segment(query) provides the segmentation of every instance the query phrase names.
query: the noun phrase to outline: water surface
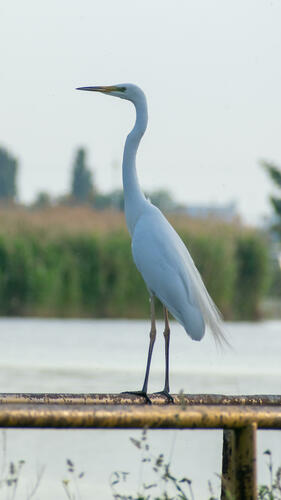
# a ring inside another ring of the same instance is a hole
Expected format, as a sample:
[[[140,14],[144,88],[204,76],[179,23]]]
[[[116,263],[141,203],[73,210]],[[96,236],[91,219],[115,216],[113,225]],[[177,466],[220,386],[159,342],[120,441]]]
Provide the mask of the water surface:
[[[147,321],[0,319],[0,392],[118,392],[141,388],[149,339],[149,325]],[[237,394],[280,394],[281,368],[280,358],[281,348],[281,321],[256,323],[230,323],[226,325],[232,349],[219,350],[208,332],[202,342],[192,342],[178,323],[171,323],[171,392]],[[65,459],[70,458],[85,475],[80,481],[81,500],[93,498],[104,500],[112,498],[109,486],[109,475],[116,470],[129,471],[128,488],[132,494],[141,480],[140,452],[129,440],[130,435],[138,439],[141,431],[83,430],[8,430],[7,435],[8,445],[7,460],[25,459],[26,463],[18,498],[26,499],[26,490],[31,487],[40,463],[47,466],[36,498],[43,500],[50,498],[62,499],[66,498],[61,482],[66,476]],[[218,481],[215,474],[220,472],[222,431],[149,431],[148,436],[154,455],[163,452],[170,459],[174,473],[192,478],[195,498],[200,499],[207,498],[207,480],[211,478],[214,487],[218,489]],[[266,459],[261,452],[271,447],[275,465],[281,465],[281,432],[261,431],[258,435],[259,461],[259,481],[267,480]],[[159,322],[157,339],[152,362],[149,392],[162,389],[164,378],[164,356],[163,323]],[[150,476],[143,470],[143,479],[148,483]]]

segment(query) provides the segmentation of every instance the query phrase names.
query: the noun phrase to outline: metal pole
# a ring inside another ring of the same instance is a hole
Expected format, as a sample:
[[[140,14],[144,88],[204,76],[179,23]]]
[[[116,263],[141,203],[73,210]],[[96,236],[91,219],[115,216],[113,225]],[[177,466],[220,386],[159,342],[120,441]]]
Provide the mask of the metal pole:
[[[230,429],[224,429],[223,436],[223,445],[222,466],[221,489],[221,500],[229,500],[229,498],[235,498],[235,492],[236,486],[235,482],[236,478],[235,461],[235,441],[234,430]]]
[[[257,486],[256,463],[256,433],[257,425],[254,421],[253,423],[240,429],[235,429],[236,455],[236,496],[237,500],[257,500]]]
[[[235,499],[236,500],[257,500],[257,485],[256,462],[256,436],[257,424],[254,422],[244,427],[238,428],[234,430],[224,430],[223,453],[222,478],[221,500]]]

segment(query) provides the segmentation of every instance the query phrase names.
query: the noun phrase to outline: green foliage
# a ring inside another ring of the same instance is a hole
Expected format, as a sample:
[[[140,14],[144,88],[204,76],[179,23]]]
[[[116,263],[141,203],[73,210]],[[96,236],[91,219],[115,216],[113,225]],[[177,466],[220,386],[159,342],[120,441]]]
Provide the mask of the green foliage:
[[[42,191],[38,193],[34,202],[32,205],[32,208],[39,209],[46,208],[50,206],[51,204],[51,197],[47,192],[43,191]]]
[[[281,217],[281,199],[273,197],[270,197],[270,200],[276,214]]]
[[[99,193],[95,193],[95,196],[93,204],[94,207],[99,210],[103,210],[109,208],[114,209],[120,211],[124,211],[124,194],[122,189],[117,189],[105,194]],[[177,207],[176,203],[169,192],[165,190],[160,190],[156,191],[152,191],[151,193],[146,193],[147,198],[157,207],[164,212],[171,212]]]
[[[84,203],[91,200],[93,196],[93,188],[92,173],[86,165],[86,152],[83,148],[79,148],[77,152],[74,163],[73,170],[72,191],[72,195],[75,200],[80,203]]]
[[[199,271],[204,280],[210,294],[223,313],[226,318],[233,317],[233,311],[232,306],[235,289],[235,282],[237,270],[237,262],[235,258],[235,245],[232,238],[227,238],[215,234],[211,237],[208,235],[200,235],[191,237],[187,234],[183,234],[183,240],[189,249],[192,256],[197,265]]]
[[[280,191],[281,188],[281,170],[275,164],[271,162],[263,161],[261,163],[276,186]],[[273,229],[278,232],[280,233],[281,231],[281,198],[279,197],[275,197],[271,196],[270,199],[272,205],[275,213],[278,219],[278,223],[273,225]]]
[[[14,199],[16,195],[16,184],[17,164],[17,160],[9,153],[4,149],[0,147],[0,200],[5,200],[5,201]]]
[[[102,294],[101,315],[108,317],[130,317],[145,316],[149,310],[148,307],[148,296],[146,288],[140,275],[137,271],[132,258],[130,241],[126,232],[118,232],[106,237],[102,241],[102,259],[101,264],[102,280]]]
[[[96,209],[101,210],[108,209],[113,209],[119,211],[123,211],[124,209],[124,194],[122,189],[116,189],[107,194],[97,193],[96,192],[93,205]]]
[[[271,178],[276,185],[281,188],[281,172],[279,168],[274,163],[266,161],[262,161],[264,162],[261,162],[262,165],[268,173]]]
[[[158,207],[161,211],[165,212],[169,212],[174,210],[177,205],[170,192],[166,190],[162,189],[161,190],[157,190],[150,193],[148,193],[148,197],[154,205]]]
[[[281,500],[281,467],[278,468],[274,476],[273,465],[272,454],[270,450],[267,450],[263,453],[268,457],[268,461],[267,465],[269,473],[270,478],[269,485],[260,485],[258,489],[258,500]]]
[[[102,210],[110,208],[115,210],[122,211],[124,210],[124,196],[123,189],[116,189],[108,193],[100,193],[96,192],[94,198],[93,205],[97,210]],[[173,212],[177,206],[177,204],[173,198],[169,191],[163,190],[159,190],[146,193],[146,197],[157,207],[164,212]]]
[[[235,293],[235,303],[236,314],[242,319],[246,319],[250,318],[255,319],[259,318],[260,314],[259,306],[260,298],[264,296],[269,284],[269,264],[268,253],[266,242],[258,233],[250,233],[238,237],[236,247],[236,255],[237,269]]]
[[[142,278],[133,262],[129,235],[124,231],[119,231],[96,235],[90,233],[74,234],[62,233],[46,233],[43,229],[30,231],[22,229],[13,234],[5,233],[0,236],[0,315],[33,315],[105,317],[149,317],[148,293]],[[228,237],[224,234],[203,235],[185,232],[181,234],[191,253],[213,298],[226,318],[251,319],[258,317],[260,302],[265,292],[269,274],[268,264],[267,245],[262,235],[252,232],[239,233]],[[162,307],[158,303],[158,314],[162,314]]]

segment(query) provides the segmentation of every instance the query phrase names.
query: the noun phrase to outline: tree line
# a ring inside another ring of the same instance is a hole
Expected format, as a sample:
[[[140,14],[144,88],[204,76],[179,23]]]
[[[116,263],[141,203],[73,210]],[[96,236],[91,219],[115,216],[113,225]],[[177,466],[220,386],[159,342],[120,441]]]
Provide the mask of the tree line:
[[[104,193],[100,192],[94,180],[93,173],[88,164],[86,148],[81,147],[76,150],[71,168],[71,184],[69,193],[54,200],[48,192],[42,191],[38,193],[35,200],[32,204],[32,208],[46,208],[54,203],[68,205],[83,204],[87,204],[98,210],[109,208],[122,211],[124,207],[123,189],[116,189],[108,193]],[[16,202],[18,197],[17,183],[18,161],[13,155],[4,148],[0,146],[0,202]],[[164,211],[172,211],[179,207],[169,192],[165,190],[158,190],[147,194],[154,204]]]
[[[115,189],[108,193],[104,193],[100,192],[93,178],[93,173],[88,164],[87,157],[87,153],[85,148],[79,147],[75,154],[71,169],[71,186],[68,194],[54,199],[45,190],[38,193],[35,200],[32,204],[32,208],[45,208],[54,204],[68,205],[83,204],[87,204],[98,210],[110,208],[121,211],[124,209],[124,198],[122,189]],[[0,146],[0,202],[16,202],[18,197],[17,183],[18,161],[6,148]],[[281,233],[281,168],[272,162],[262,160],[261,164],[279,191],[279,196],[270,196],[270,201],[273,208],[274,217],[272,218],[273,222],[271,226],[272,233],[277,240],[280,241]],[[178,204],[167,190],[161,189],[150,193],[145,193],[152,203],[160,208],[163,212],[182,211],[185,207]]]
[[[69,234],[63,230],[58,232],[36,230],[22,223],[17,225],[18,230],[0,233],[0,315],[57,315],[100,316],[109,317],[122,316],[143,317],[147,311],[147,293],[142,281],[131,260],[129,236],[121,228],[104,235],[100,230]],[[196,258],[199,268],[210,291],[226,318],[251,319],[259,317],[261,302],[269,286],[271,296],[281,295],[281,280],[277,259],[272,263],[269,256],[270,239],[263,233],[236,225],[219,224],[209,231],[195,232],[189,220],[190,229],[176,228]],[[119,211],[123,209],[123,194],[121,190],[105,194],[99,192],[87,160],[87,154],[85,148],[79,148],[75,153],[71,168],[71,182],[68,194],[55,200],[46,192],[39,193],[31,208],[44,208],[53,204],[70,206],[85,204],[96,209],[113,208]],[[10,152],[0,147],[0,202],[17,203],[17,184],[18,161]],[[165,211],[175,210],[176,204],[169,194],[162,191],[150,194],[151,201]],[[279,242],[281,233],[281,194],[271,199],[276,214],[274,233]],[[262,163],[265,169],[281,190],[281,169],[270,163]],[[28,209],[29,216],[34,215]]]
[[[69,193],[54,200],[48,192],[42,191],[38,193],[35,200],[32,205],[35,208],[43,208],[49,206],[53,203],[70,205],[77,204],[88,204],[97,209],[101,209],[112,208],[118,210],[123,210],[124,204],[123,189],[116,189],[108,193],[101,193],[98,189],[94,181],[92,171],[88,164],[87,157],[87,153],[85,148],[81,147],[76,151],[71,169],[71,184]],[[19,161],[5,148],[0,146],[0,202],[16,202],[18,197],[17,181],[18,167]],[[280,192],[279,196],[271,196],[270,199],[275,217],[273,228],[279,239],[281,235],[281,168],[272,162],[262,160],[261,164],[277,188]],[[179,210],[183,207],[176,202],[167,190],[161,189],[147,194],[153,204],[157,206],[162,210],[166,212]]]

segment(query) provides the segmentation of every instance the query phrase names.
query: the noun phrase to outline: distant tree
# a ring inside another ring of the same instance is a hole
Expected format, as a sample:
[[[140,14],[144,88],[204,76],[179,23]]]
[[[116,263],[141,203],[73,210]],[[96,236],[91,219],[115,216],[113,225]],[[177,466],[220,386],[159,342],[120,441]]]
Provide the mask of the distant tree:
[[[50,206],[52,201],[50,196],[49,193],[43,191],[38,193],[34,202],[32,205],[32,208],[39,209],[46,208]]]
[[[83,203],[90,201],[93,199],[94,190],[93,185],[92,174],[90,170],[86,164],[86,153],[85,149],[81,148],[77,151],[75,158],[73,167],[72,178],[72,186],[71,193],[74,200],[78,202]]]
[[[3,148],[0,148],[0,200],[14,200],[17,191],[16,188],[17,160]]]
[[[121,189],[117,189],[105,194],[100,193],[96,193],[95,196],[93,205],[94,207],[95,208],[99,210],[110,209],[110,208],[119,211],[123,211],[124,209],[124,197],[123,190]]]
[[[100,210],[111,208],[120,211],[124,211],[124,196],[123,189],[117,189],[105,194],[99,193],[95,194],[94,204],[93,202],[94,207]],[[158,190],[149,193],[145,193],[145,196],[155,205],[162,211],[167,212],[175,210],[178,206],[174,200],[169,192],[165,190]]]
[[[166,212],[172,211],[175,210],[176,206],[177,206],[175,201],[169,191],[162,189],[155,191],[148,193],[148,197],[152,203],[158,207],[161,211]]]
[[[277,217],[277,224],[274,225],[274,229],[279,230],[277,231],[281,233],[281,171],[279,167],[275,164],[271,162],[264,161],[261,163],[273,181],[276,186],[280,191],[280,197],[271,196],[270,199],[272,205],[275,213]]]
[[[72,195],[68,193],[69,194],[64,194],[59,196],[55,198],[55,204],[60,205],[68,206],[72,206],[73,204],[73,197]]]

